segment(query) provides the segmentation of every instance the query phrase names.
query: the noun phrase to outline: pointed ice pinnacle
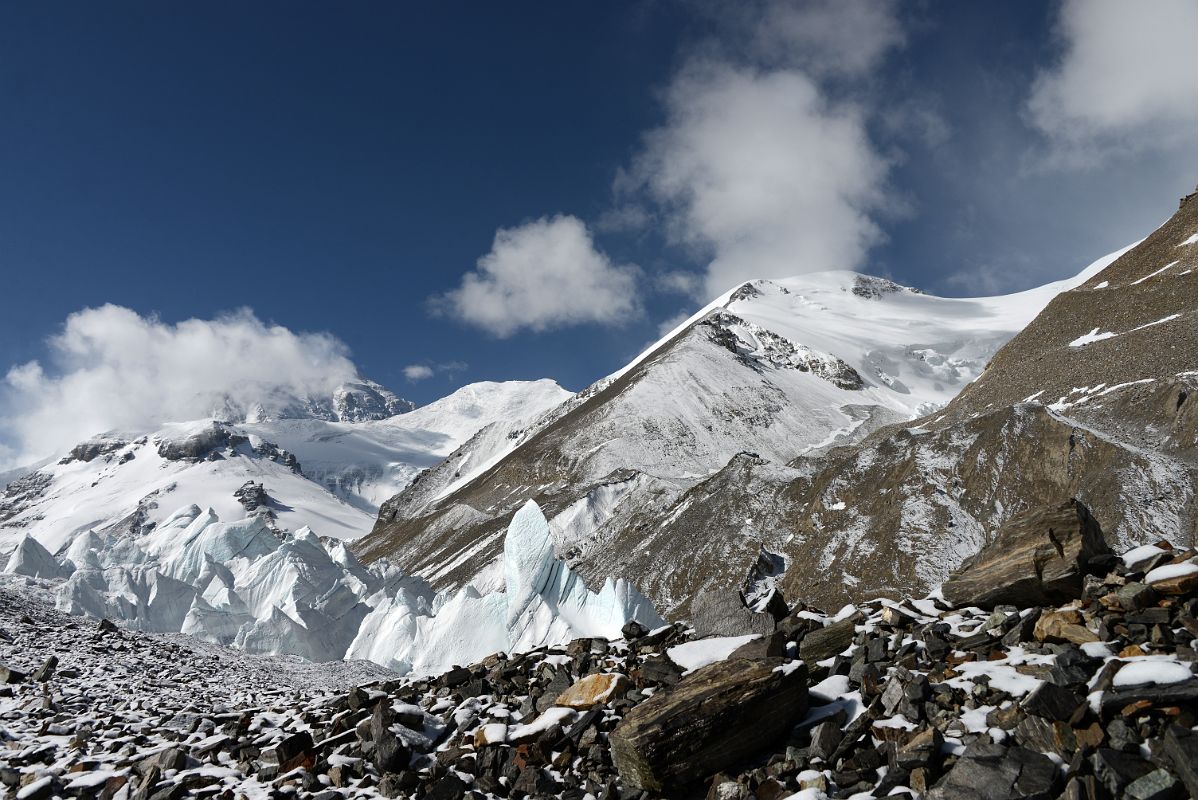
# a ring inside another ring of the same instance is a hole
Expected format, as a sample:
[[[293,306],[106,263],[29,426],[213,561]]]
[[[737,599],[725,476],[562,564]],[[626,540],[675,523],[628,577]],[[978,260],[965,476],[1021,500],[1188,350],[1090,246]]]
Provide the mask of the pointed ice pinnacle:
[[[25,535],[11,555],[4,571],[9,573],[46,579],[61,577],[67,572],[42,545],[29,535]]]

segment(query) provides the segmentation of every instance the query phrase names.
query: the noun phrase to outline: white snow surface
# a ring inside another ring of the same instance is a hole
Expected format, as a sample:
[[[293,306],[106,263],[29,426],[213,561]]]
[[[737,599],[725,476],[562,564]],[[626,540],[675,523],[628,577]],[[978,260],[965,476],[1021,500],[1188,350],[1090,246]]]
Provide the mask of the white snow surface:
[[[1113,678],[1113,686],[1122,687],[1152,684],[1162,685],[1185,682],[1194,678],[1194,674],[1188,666],[1169,657],[1146,656],[1130,660],[1122,666]]]
[[[746,448],[775,463],[785,463],[804,452],[853,434],[866,416],[862,409],[880,409],[892,421],[917,417],[941,407],[979,376],[997,349],[1025,327],[1056,294],[1084,283],[1120,256],[1124,249],[1096,261],[1075,277],[1012,295],[975,298],[944,298],[924,294],[881,279],[846,271],[811,272],[794,278],[753,281],[718,297],[618,371],[597,382],[561,408],[593,396],[644,364],[642,375],[608,403],[590,430],[575,432],[566,455],[585,466],[586,480],[599,480],[617,469],[631,468],[659,478],[687,481],[709,476]],[[854,371],[865,385],[857,389],[835,377]],[[708,323],[719,329],[716,337],[699,336]]]
[[[1198,564],[1191,562],[1181,562],[1183,563],[1165,565],[1155,568],[1146,574],[1144,581],[1150,585],[1163,581],[1191,574],[1198,573]]]
[[[306,475],[351,503],[373,514],[379,505],[406,487],[421,470],[434,466],[484,428],[495,426],[504,428],[491,447],[498,450],[504,446],[509,431],[527,423],[573,396],[551,379],[532,381],[478,382],[463,387],[445,397],[407,413],[383,419],[356,423],[309,419],[283,419],[238,425],[239,430],[276,444],[296,455]]]
[[[736,649],[749,642],[759,638],[758,634],[724,637],[711,637],[688,642],[669,648],[667,654],[671,661],[683,669],[685,674],[713,663],[727,659]]]
[[[6,572],[58,580],[56,604],[61,611],[119,620],[132,629],[161,633],[178,632],[259,655],[293,655],[314,661],[357,659],[373,661],[402,673],[432,674],[476,661],[496,651],[517,652],[591,635],[617,639],[624,624],[633,619],[652,627],[663,623],[646,598],[622,580],[608,580],[599,592],[590,592],[579,577],[555,558],[548,524],[537,505],[531,501],[514,516],[505,540],[505,591],[482,594],[470,586],[454,594],[435,595],[423,580],[404,576],[383,560],[365,568],[340,541],[319,538],[306,527],[292,533],[274,531],[260,514],[224,523],[213,509],[191,505],[174,512],[151,532],[140,535],[82,531],[54,557],[31,536],[24,537],[8,561]]]

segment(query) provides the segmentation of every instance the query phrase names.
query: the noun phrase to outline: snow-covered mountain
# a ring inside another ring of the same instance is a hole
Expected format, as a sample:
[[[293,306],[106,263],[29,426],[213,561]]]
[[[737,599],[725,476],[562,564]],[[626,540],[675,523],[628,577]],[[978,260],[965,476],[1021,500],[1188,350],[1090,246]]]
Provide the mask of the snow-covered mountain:
[[[929,296],[879,278],[844,272],[810,274],[787,280],[753,281],[715,300],[628,365],[575,396],[518,435],[518,447],[463,476],[455,464],[473,461],[461,452],[383,505],[374,531],[354,547],[366,560],[386,556],[444,588],[472,582],[484,589],[497,585],[501,576],[495,565],[508,517],[526,499],[535,499],[551,517],[557,547],[583,575],[597,579],[616,563],[664,609],[676,609],[686,598],[655,584],[657,577],[677,571],[681,563],[665,558],[643,538],[665,522],[685,494],[746,454],[781,467],[797,457],[858,440],[883,425],[917,417],[940,407],[981,374],[992,355],[1060,292],[1088,279],[1120,255],[1112,253],[1074,278],[1010,296],[966,299]],[[703,561],[686,564],[700,584],[706,573]]]
[[[477,434],[484,431],[487,444],[475,446],[476,458],[485,459],[505,451],[511,443],[509,434],[572,396],[550,379],[532,381],[481,382],[468,385],[443,398],[403,414],[364,420],[330,419],[316,415],[259,420],[253,418],[237,426],[239,432],[277,444],[297,456],[304,474],[347,502],[373,515],[380,504],[411,483],[421,471],[434,467]]]
[[[427,406],[398,415],[384,416],[400,403],[393,394],[367,381],[341,387],[327,403],[309,403],[266,414],[261,406],[238,418],[197,420],[167,424],[154,430],[106,433],[79,444],[66,454],[10,482],[0,500],[0,555],[7,553],[21,535],[30,534],[55,553],[81,532],[141,534],[164,522],[176,509],[192,505],[212,510],[222,519],[238,519],[251,511],[265,518],[272,529],[294,532],[307,526],[321,536],[352,540],[371,529],[379,499],[395,493],[484,428],[506,431],[560,403],[570,393],[547,381],[473,384]],[[500,451],[508,440],[502,438],[492,445]]]
[[[471,384],[428,406],[394,415],[395,396],[375,384],[359,383],[339,389],[328,403],[253,408],[239,419],[206,419],[167,424],[148,432],[107,433],[82,442],[60,457],[11,481],[0,501],[0,556],[7,572],[49,582],[61,611],[118,619],[138,630],[185,633],[252,653],[297,655],[312,660],[371,659],[399,671],[435,672],[502,650],[529,648],[587,635],[617,636],[626,621],[661,622],[649,602],[623,581],[608,581],[594,594],[554,556],[545,519],[533,504],[517,518],[508,537],[505,592],[481,594],[472,589],[437,596],[423,579],[406,577],[382,560],[364,568],[341,541],[362,535],[374,523],[374,496],[393,493],[450,453],[468,446],[480,463],[501,456],[516,443],[512,435],[571,396],[552,381]]]
[[[1076,497],[1090,508],[1113,548],[1125,549],[1163,537],[1185,545],[1198,538],[1195,483],[1198,471],[1198,201],[1196,195],[1146,240],[1099,260],[1072,280],[1011,297],[967,300],[932,298],[842,273],[755,284],[722,298],[633,364],[565,403],[488,472],[446,495],[422,496],[418,484],[383,506],[378,526],[356,548],[367,559],[384,553],[438,585],[493,584],[499,572],[490,565],[510,505],[534,497],[550,517],[557,546],[583,576],[612,571],[634,582],[670,617],[686,619],[694,597],[741,587],[751,567],[767,556],[787,597],[830,608],[866,597],[926,594],[1018,512]],[[964,388],[941,410],[927,409]],[[998,351],[1006,329],[1019,334]]]

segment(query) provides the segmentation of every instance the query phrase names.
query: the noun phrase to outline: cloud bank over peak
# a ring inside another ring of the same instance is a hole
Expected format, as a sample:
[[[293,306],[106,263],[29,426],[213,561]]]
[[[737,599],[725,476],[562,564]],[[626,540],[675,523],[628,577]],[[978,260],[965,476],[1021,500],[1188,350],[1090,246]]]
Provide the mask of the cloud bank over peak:
[[[887,163],[869,140],[863,111],[851,104],[831,102],[811,77],[795,69],[767,71],[724,63],[699,62],[680,73],[667,91],[667,123],[651,133],[630,174],[667,213],[667,235],[674,241],[712,254],[702,285],[702,294],[711,297],[745,280],[861,266],[870,247],[883,238],[870,213],[883,203]]]
[[[244,414],[259,406],[272,411],[304,397],[328,398],[339,384],[358,377],[345,345],[327,333],[296,333],[282,326],[267,324],[245,309],[210,320],[190,319],[172,325],[111,303],[70,314],[60,332],[50,339],[48,364],[32,361],[10,368],[0,385],[0,428],[8,439],[0,453],[0,465],[16,466],[59,453],[91,435],[112,430],[142,430],[171,421]]]
[[[645,194],[663,215],[668,239],[708,258],[694,296],[704,300],[748,279],[780,277],[821,270],[862,268],[869,250],[885,238],[874,217],[888,205],[890,162],[869,134],[870,117],[885,104],[869,91],[870,76],[906,38],[894,4],[816,0],[801,3],[759,2],[721,13],[735,16],[720,19],[727,38],[696,51],[675,74],[664,94],[665,123],[645,135],[643,148],[616,186],[621,194]]]

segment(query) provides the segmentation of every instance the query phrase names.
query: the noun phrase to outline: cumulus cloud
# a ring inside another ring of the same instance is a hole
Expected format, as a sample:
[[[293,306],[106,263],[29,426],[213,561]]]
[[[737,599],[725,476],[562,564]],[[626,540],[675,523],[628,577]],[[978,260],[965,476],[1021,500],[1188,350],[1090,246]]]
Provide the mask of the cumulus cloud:
[[[767,70],[722,62],[701,61],[693,62],[676,77],[666,93],[667,124],[649,134],[630,174],[667,211],[668,233],[673,240],[712,254],[703,287],[705,296],[715,295],[742,281],[830,269],[860,268],[869,249],[884,237],[872,214],[884,204],[888,163],[869,139],[864,111],[850,103],[832,101],[813,78],[798,69]]]
[[[212,320],[191,319],[171,325],[114,304],[70,314],[60,332],[49,341],[50,353],[46,365],[36,360],[10,368],[0,385],[0,430],[5,431],[11,466],[58,453],[91,435],[112,430],[142,430],[164,422],[244,414],[259,406],[269,411],[306,397],[329,397],[336,386],[357,376],[344,344],[328,334],[296,333],[282,326],[264,324],[247,309]]]
[[[419,364],[414,364],[403,367],[403,374],[407,380],[414,382],[430,378],[434,375],[434,371],[430,366]]]
[[[641,308],[636,289],[639,271],[635,266],[617,264],[596,248],[589,230],[581,220],[569,214],[543,218],[497,232],[490,252],[478,260],[476,270],[466,274],[459,287],[433,300],[434,309],[505,339],[523,328],[538,332],[556,328],[587,323],[618,324],[638,316]]]
[[[1057,146],[1057,152],[1088,163],[1116,151],[1131,151],[1179,143],[1192,143],[1194,123],[1198,123],[1198,51],[1193,42],[1198,26],[1198,3],[1193,0],[1156,0],[1150,3],[1131,3],[1120,0],[1067,0],[1061,5],[1057,31],[1062,49],[1059,60],[1036,77],[1027,108],[1031,122]]]

